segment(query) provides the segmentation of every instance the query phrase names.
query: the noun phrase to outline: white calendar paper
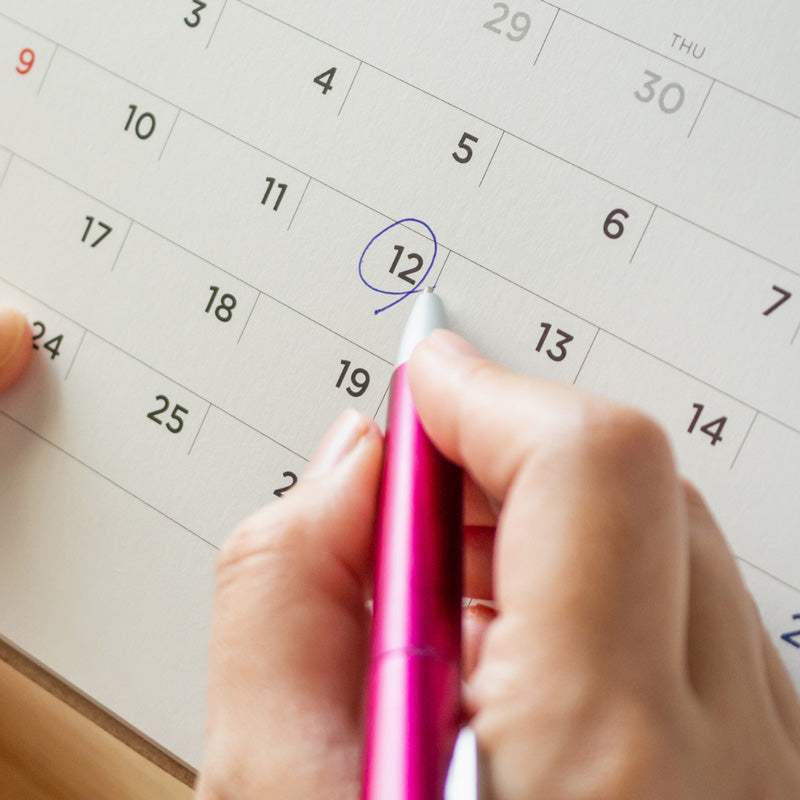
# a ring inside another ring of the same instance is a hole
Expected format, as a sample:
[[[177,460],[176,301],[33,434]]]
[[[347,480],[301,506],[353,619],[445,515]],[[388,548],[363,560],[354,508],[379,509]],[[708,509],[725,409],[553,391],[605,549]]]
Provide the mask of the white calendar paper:
[[[214,565],[219,546],[239,518],[291,488],[322,431],[348,405],[382,420],[393,353],[414,290],[436,285],[456,328],[490,356],[519,370],[561,379],[636,405],[658,418],[671,434],[682,470],[703,489],[728,536],[778,649],[800,688],[800,78],[796,50],[800,4],[708,0],[506,0],[410,0],[404,3],[308,0],[0,0],[0,299],[26,309],[36,333],[34,365],[23,383],[0,400],[0,635],[191,766],[199,766],[203,742],[206,657]]]

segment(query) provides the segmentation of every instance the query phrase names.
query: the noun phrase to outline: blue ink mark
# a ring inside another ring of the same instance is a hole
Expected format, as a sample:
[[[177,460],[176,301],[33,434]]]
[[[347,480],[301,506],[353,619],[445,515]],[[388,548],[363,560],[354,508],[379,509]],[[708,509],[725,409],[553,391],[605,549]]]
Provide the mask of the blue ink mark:
[[[391,224],[374,236],[364,249],[359,260],[359,277],[366,286],[372,290],[381,294],[399,297],[384,307],[374,311],[375,316],[391,308],[413,294],[420,293],[435,263],[438,251],[438,241],[431,227],[423,221],[415,218],[405,218]],[[363,266],[364,260],[371,246],[382,236],[396,227],[407,223],[415,223],[424,227],[430,235],[434,246],[433,256],[426,270],[415,287],[409,290],[393,291],[381,289],[371,284],[365,277],[363,273]]]

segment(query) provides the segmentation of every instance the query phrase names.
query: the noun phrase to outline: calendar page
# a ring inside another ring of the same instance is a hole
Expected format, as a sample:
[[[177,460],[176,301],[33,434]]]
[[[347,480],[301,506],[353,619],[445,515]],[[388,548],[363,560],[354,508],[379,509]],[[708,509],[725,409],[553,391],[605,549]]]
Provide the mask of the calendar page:
[[[28,312],[35,334],[35,360],[23,383],[0,399],[0,636],[190,766],[198,766],[203,744],[206,657],[215,560],[224,537],[242,516],[291,490],[322,431],[349,405],[381,421],[395,348],[415,291],[435,285],[457,330],[495,360],[634,404],[657,418],[671,435],[682,471],[702,488],[728,537],[777,647],[800,687],[800,85],[796,45],[800,4],[711,0],[467,0],[204,0],[0,0],[0,299]]]

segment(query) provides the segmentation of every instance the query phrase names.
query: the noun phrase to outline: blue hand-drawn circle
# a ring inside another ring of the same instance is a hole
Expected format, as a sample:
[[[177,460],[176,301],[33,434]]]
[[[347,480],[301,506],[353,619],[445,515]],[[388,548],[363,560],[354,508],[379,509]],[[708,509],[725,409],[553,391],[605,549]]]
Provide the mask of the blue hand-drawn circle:
[[[369,242],[362,253],[358,263],[359,277],[366,286],[377,293],[398,297],[385,307],[373,311],[376,315],[391,308],[413,294],[421,292],[424,284],[431,272],[435,263],[438,251],[438,241],[431,227],[423,221],[415,218],[405,218],[391,224],[374,236]],[[364,260],[373,244],[384,235],[396,227],[407,223],[415,223],[424,227],[430,235],[434,246],[434,251],[429,265],[417,284],[411,290],[393,291],[379,288],[371,284],[364,275],[363,270]]]

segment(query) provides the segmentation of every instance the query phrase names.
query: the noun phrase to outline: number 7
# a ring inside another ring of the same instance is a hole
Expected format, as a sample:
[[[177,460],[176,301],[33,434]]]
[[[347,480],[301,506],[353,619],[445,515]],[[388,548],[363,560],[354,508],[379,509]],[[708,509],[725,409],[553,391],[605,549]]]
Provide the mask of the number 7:
[[[772,289],[781,295],[781,298],[766,310],[762,312],[764,316],[768,316],[789,300],[792,296],[792,293],[777,286],[773,286]]]

